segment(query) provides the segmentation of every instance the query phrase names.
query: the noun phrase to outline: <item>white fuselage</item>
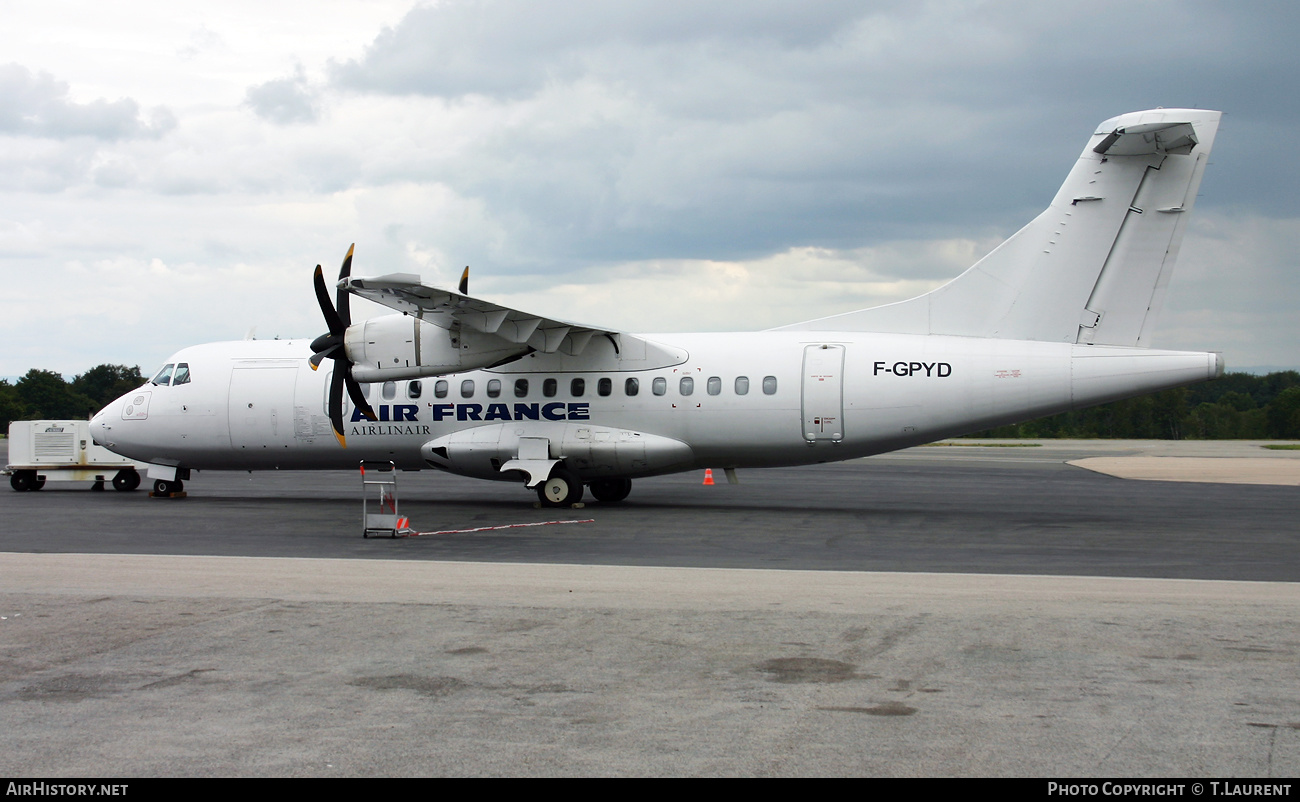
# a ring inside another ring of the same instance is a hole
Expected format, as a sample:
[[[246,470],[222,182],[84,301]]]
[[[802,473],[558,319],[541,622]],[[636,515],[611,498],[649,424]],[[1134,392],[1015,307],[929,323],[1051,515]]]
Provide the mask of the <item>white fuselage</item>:
[[[151,382],[103,409],[93,422],[94,439],[119,453],[148,463],[158,494],[172,494],[188,469],[346,468],[365,460],[390,461],[404,469],[436,468],[470,476],[525,481],[547,505],[563,505],[580,499],[584,483],[600,501],[624,499],[635,477],[699,468],[743,468],[828,462],[864,456],[1216,377],[1224,367],[1216,354],[1149,350],[1148,345],[1218,126],[1220,112],[1192,109],[1154,109],[1112,117],[1095,129],[1049,207],[969,269],[941,287],[910,300],[753,333],[636,335],[536,315],[469,295],[465,283],[455,292],[423,284],[415,274],[352,277],[353,248],[340,266],[334,301],[319,265],[312,282],[328,331],[315,340],[226,343],[184,349]],[[401,313],[352,323],[347,301],[354,294]],[[378,421],[367,421],[347,403],[365,393]]]
[[[581,359],[539,355],[496,368],[446,376],[369,385],[369,401],[381,419],[373,423],[346,408],[346,449],[332,435],[327,411],[330,363],[311,371],[307,341],[246,341],[195,346],[178,352],[170,361],[188,365],[190,381],[173,387],[148,384],[110,404],[93,419],[95,439],[120,454],[156,465],[192,469],[332,469],[356,467],[360,460],[390,460],[403,469],[439,468],[482,478],[518,479],[499,467],[518,452],[520,438],[549,437],[553,453],[584,479],[612,475],[635,477],[704,467],[737,468],[821,463],[871,455],[985,428],[1212,378],[1223,370],[1217,354],[948,336],[839,332],[771,331],[750,333],[651,335],[685,357],[678,364],[638,370],[584,370]]]

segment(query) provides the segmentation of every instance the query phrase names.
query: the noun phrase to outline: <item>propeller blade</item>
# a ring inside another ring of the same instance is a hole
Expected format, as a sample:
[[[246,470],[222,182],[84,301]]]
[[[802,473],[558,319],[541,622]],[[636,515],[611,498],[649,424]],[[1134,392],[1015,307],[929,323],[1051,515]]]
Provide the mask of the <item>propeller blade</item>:
[[[357,409],[366,417],[372,421],[377,421],[378,417],[375,413],[362,392],[358,382],[349,375],[346,376],[346,385],[349,395]]]
[[[458,290],[461,295],[468,295],[469,266],[466,266],[462,274],[459,284]]]
[[[308,360],[312,370],[317,370],[320,364],[324,359],[328,358],[337,350],[341,347],[339,344],[334,344],[320,351],[315,352]]]
[[[314,273],[313,283],[319,306],[325,319],[331,335],[341,336],[347,327],[329,301],[327,288],[324,281],[322,267],[318,264]]]
[[[345,327],[350,326],[350,294],[347,290],[340,288],[336,290],[336,307]],[[339,282],[350,276],[355,242],[349,248],[341,267],[339,275]]]
[[[342,396],[344,384],[347,379],[347,367],[342,364],[337,364],[333,373],[331,380],[328,403],[329,416],[335,436],[342,447],[346,448],[343,426],[342,413]]]
[[[321,265],[317,265],[313,279],[314,290],[329,331],[315,339],[311,345],[313,353],[308,362],[315,371],[327,357],[336,362],[331,379],[328,400],[328,412],[333,431],[340,445],[346,449],[343,415],[343,392],[345,387],[357,410],[371,421],[377,421],[378,417],[362,393],[359,384],[351,377],[351,364],[347,357],[344,342],[347,329],[350,325],[350,293],[341,287],[336,290],[335,306],[330,303]],[[349,249],[340,269],[339,282],[345,281],[350,275],[355,242]]]

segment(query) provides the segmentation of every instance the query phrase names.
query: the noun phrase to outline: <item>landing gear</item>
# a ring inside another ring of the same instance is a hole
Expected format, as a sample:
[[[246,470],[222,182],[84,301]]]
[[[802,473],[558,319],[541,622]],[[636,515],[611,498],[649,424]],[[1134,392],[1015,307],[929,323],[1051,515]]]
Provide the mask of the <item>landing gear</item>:
[[[579,502],[583,494],[583,484],[577,476],[562,467],[556,467],[551,474],[550,478],[538,485],[538,495],[542,505],[548,507],[568,507]]]
[[[45,479],[37,475],[36,471],[26,470],[21,471],[15,471],[11,476],[11,485],[12,489],[19,492],[23,492],[33,490],[40,490],[45,485]]]
[[[180,492],[184,490],[183,482],[179,480],[160,480],[154,482],[153,495],[161,497],[167,497]]]
[[[596,500],[607,503],[614,503],[624,500],[629,495],[632,485],[631,478],[606,478],[592,481],[589,485],[592,495]]]
[[[134,470],[122,470],[117,473],[112,480],[114,489],[120,491],[131,491],[137,489],[141,482],[140,474]]]

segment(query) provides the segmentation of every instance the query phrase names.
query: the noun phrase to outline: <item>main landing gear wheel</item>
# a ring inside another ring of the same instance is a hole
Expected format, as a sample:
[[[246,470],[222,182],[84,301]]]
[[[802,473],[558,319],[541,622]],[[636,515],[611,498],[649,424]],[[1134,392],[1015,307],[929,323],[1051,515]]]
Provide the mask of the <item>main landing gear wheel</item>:
[[[583,494],[583,485],[580,479],[568,470],[561,468],[556,468],[552,473],[550,477],[538,486],[538,495],[542,505],[548,507],[568,507],[579,502]]]
[[[589,485],[592,495],[596,500],[607,503],[619,502],[627,498],[633,485],[630,478],[609,478],[592,481]]]
[[[169,496],[175,493],[182,492],[184,488],[182,480],[156,480],[154,484],[154,488],[153,492],[155,496]]]
[[[122,470],[115,475],[112,481],[114,489],[120,491],[131,491],[137,489],[141,482],[140,474],[134,470]]]

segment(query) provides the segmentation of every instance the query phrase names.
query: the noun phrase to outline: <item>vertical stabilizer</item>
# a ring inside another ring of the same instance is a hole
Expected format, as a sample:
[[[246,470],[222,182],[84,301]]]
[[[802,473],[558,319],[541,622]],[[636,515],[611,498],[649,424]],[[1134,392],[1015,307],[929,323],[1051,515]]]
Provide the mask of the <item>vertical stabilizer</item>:
[[[788,330],[864,331],[947,335],[1108,345],[1148,345],[1219,123],[1220,112],[1189,109],[1159,109],[1122,115],[1100,124],[1048,209],[956,279],[933,291],[911,300],[781,327]]]

